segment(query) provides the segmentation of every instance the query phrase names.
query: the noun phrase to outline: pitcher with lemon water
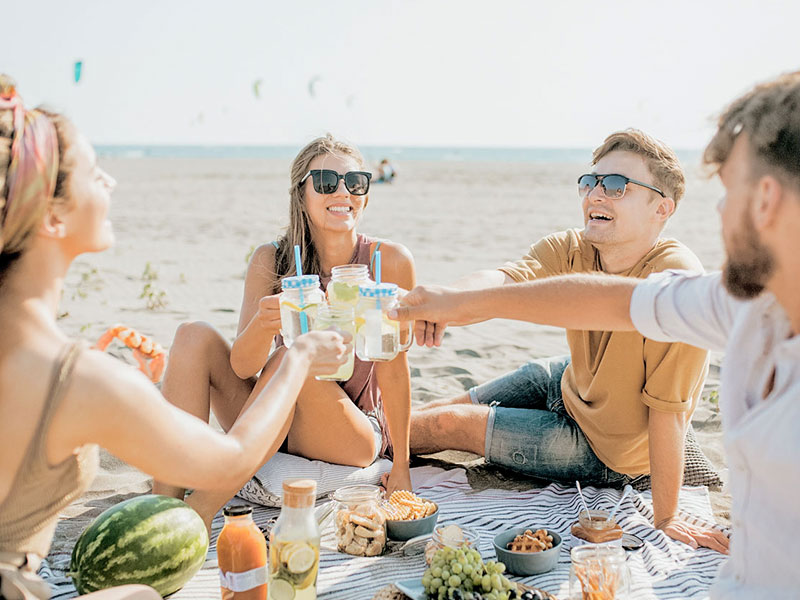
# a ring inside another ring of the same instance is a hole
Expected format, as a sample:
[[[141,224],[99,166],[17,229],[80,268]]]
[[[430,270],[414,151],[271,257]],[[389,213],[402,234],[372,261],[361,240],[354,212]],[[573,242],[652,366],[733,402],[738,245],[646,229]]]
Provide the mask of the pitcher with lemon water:
[[[283,497],[280,515],[270,534],[269,555],[269,575],[268,592],[270,600],[314,600],[316,596],[316,586],[319,567],[320,533],[314,510],[316,495],[316,481],[308,479],[291,479],[283,481]]]

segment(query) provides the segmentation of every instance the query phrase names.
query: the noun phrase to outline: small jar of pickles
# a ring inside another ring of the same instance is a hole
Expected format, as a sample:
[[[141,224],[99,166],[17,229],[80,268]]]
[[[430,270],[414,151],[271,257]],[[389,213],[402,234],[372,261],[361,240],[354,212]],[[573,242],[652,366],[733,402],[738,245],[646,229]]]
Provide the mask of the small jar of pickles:
[[[333,267],[331,271],[331,279],[327,287],[327,292],[328,302],[333,306],[349,306],[354,308],[358,302],[359,292],[359,286],[368,284],[370,281],[368,266],[363,264],[350,264]]]

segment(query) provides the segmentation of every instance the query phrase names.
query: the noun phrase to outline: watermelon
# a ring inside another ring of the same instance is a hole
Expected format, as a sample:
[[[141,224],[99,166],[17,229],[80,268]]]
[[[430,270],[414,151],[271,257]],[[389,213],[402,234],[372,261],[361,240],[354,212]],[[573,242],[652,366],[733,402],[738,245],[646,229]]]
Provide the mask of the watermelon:
[[[72,551],[69,573],[79,594],[84,594],[111,587],[128,584],[144,584],[152,587],[163,596],[176,591],[188,582],[204,563],[209,544],[207,529],[199,515],[182,500],[159,495],[145,495],[121,502],[102,513],[83,531]]]

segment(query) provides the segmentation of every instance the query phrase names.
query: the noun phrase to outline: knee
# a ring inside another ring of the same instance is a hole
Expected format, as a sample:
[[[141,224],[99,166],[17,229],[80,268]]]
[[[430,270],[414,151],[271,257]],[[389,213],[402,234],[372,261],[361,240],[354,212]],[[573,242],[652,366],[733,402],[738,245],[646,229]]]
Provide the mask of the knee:
[[[172,347],[171,348],[171,353],[178,350],[182,353],[190,352],[194,354],[207,354],[214,350],[223,349],[227,349],[227,343],[221,335],[213,326],[206,322],[196,321],[197,322],[182,323],[176,331]]]

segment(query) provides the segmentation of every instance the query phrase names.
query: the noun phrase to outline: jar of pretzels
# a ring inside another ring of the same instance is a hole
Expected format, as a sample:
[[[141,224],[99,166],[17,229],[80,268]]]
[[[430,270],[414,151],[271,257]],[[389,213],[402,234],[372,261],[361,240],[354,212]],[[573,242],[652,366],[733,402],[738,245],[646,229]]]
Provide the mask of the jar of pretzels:
[[[383,500],[383,491],[379,487],[371,485],[357,485],[340,488],[332,495],[335,504],[335,520],[337,548],[341,552],[356,556],[378,556],[384,552],[386,545],[386,518],[380,507]]]

